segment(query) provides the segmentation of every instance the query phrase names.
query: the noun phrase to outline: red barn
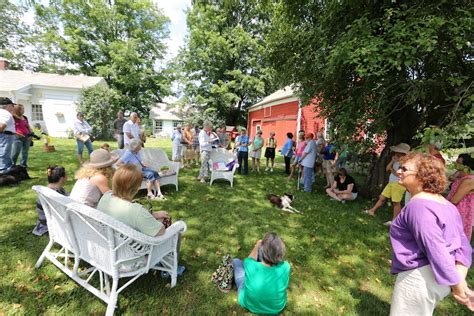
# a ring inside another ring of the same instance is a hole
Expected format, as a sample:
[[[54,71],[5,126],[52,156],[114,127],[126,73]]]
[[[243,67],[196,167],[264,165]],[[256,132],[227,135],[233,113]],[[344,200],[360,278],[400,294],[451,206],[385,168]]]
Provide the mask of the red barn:
[[[288,86],[266,97],[248,109],[248,134],[252,140],[258,130],[261,129],[263,133],[262,138],[267,139],[271,131],[275,132],[277,141],[278,149],[281,149],[286,139],[286,133],[291,132],[296,136],[298,131],[302,129],[315,135],[319,131],[323,132],[326,136],[327,128],[327,121],[315,112],[315,105],[308,105],[300,107],[301,100],[295,95],[292,89]]]

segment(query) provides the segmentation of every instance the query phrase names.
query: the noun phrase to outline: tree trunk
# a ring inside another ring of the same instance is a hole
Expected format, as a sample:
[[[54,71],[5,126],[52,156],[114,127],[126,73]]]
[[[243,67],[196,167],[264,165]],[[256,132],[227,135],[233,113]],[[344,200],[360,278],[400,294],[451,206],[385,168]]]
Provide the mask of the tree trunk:
[[[369,173],[366,182],[366,190],[362,190],[361,194],[367,197],[374,198],[378,197],[388,181],[389,173],[385,171],[386,166],[391,158],[390,147],[398,144],[402,142],[406,143],[412,147],[417,144],[414,138],[421,122],[422,122],[422,114],[408,107],[403,109],[395,112],[391,115],[390,119],[392,123],[392,127],[387,130],[387,135],[384,148],[377,160],[374,161],[369,169]]]

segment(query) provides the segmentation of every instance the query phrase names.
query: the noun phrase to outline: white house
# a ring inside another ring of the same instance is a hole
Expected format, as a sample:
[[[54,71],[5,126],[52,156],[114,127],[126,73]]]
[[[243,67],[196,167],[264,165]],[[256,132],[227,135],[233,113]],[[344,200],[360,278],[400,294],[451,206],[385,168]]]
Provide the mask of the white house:
[[[150,111],[149,117],[153,123],[153,134],[156,136],[170,136],[178,124],[182,124],[183,121],[177,108],[169,104],[165,103],[157,103]]]
[[[31,124],[40,123],[48,132],[51,136],[60,137],[68,137],[68,129],[71,129],[76,118],[76,107],[80,97],[81,89],[91,87],[97,85],[107,85],[105,81],[102,77],[91,77],[83,75],[66,75],[43,73],[36,73],[28,71],[22,71],[8,70],[8,61],[0,58],[0,97],[10,97],[15,103],[19,103],[25,105],[25,114],[29,119]]]

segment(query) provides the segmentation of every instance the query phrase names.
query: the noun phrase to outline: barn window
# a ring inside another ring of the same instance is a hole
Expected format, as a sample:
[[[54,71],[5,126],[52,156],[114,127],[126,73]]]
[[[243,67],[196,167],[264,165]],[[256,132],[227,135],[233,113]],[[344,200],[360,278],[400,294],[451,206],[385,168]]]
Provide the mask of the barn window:
[[[264,117],[270,117],[271,115],[271,106],[267,106],[269,107],[265,107],[264,110]]]
[[[32,121],[43,121],[43,113],[42,104],[32,104]]]

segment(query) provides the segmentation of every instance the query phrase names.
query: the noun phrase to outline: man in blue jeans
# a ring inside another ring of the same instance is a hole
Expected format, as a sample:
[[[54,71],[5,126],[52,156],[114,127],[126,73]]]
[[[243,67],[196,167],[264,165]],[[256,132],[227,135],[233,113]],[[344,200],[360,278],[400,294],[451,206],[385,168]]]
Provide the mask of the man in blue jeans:
[[[307,144],[305,148],[301,157],[300,162],[301,166],[303,166],[303,172],[304,192],[312,192],[312,185],[314,181],[314,166],[317,153],[317,147],[315,141],[313,140],[314,136],[311,132],[306,135],[306,140]]]
[[[15,134],[15,123],[13,118],[12,113],[14,107],[14,103],[8,98],[0,98],[0,173],[4,173],[8,171],[13,165],[13,161],[11,157],[12,153],[12,149],[13,143],[16,137]]]

